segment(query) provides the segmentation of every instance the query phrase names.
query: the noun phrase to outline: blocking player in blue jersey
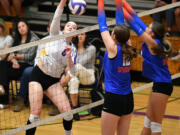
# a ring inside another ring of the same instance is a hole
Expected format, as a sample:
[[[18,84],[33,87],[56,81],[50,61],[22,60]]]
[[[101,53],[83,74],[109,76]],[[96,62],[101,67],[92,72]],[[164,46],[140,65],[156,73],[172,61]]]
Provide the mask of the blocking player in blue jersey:
[[[136,56],[136,49],[128,45],[127,42],[130,37],[130,32],[128,28],[124,24],[124,18],[122,8],[122,0],[115,0],[116,4],[116,25],[113,30],[111,36],[108,29],[106,22],[106,18],[104,8],[104,0],[98,0],[98,21],[101,34],[103,40],[107,50],[104,56],[104,64],[105,86],[105,91],[106,91],[104,104],[102,113],[101,128],[102,135],[114,135],[116,131],[118,135],[122,134],[123,135],[128,135],[128,131],[133,110],[134,106],[133,94],[132,92],[130,80],[130,62],[132,58]]]
[[[153,81],[153,86],[152,91],[149,97],[149,101],[145,118],[144,123],[144,127],[142,131],[141,135],[161,135],[162,130],[161,123],[162,125],[162,120],[165,112],[167,101],[173,90],[172,80],[171,77],[170,73],[168,69],[167,60],[168,56],[171,54],[172,50],[170,43],[165,40],[164,37],[165,31],[163,25],[157,22],[154,22],[147,27],[140,19],[135,12],[125,0],[123,3],[123,12],[126,20],[134,31],[135,31],[140,38],[144,41],[142,45],[142,55],[144,59],[143,64],[143,76],[147,77]]]

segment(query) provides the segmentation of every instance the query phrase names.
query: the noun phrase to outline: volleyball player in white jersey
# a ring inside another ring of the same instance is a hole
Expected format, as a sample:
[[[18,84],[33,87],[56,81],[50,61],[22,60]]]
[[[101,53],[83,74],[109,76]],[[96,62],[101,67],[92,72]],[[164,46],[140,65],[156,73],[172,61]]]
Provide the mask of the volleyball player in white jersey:
[[[61,113],[70,111],[71,109],[70,104],[59,81],[60,77],[64,70],[65,65],[69,68],[68,74],[69,72],[70,76],[75,73],[75,67],[76,59],[77,55],[76,50],[71,41],[73,37],[69,37],[65,39],[60,39],[55,41],[49,42],[45,44],[38,47],[38,50],[37,55],[35,61],[35,66],[33,70],[30,78],[29,89],[30,111],[30,116],[27,123],[28,124],[32,123],[40,119],[40,115],[42,106],[43,92],[51,99]],[[61,0],[55,12],[50,29],[50,37],[57,35],[61,35],[65,33],[73,32],[77,30],[77,26],[76,23],[72,22],[68,22],[65,26],[63,31],[59,31],[60,25],[60,21],[64,6],[66,2],[66,0]],[[73,115],[68,115],[63,118],[63,124],[65,131],[65,135],[71,135],[71,134]],[[37,128],[33,128],[26,131],[26,135],[34,135]]]

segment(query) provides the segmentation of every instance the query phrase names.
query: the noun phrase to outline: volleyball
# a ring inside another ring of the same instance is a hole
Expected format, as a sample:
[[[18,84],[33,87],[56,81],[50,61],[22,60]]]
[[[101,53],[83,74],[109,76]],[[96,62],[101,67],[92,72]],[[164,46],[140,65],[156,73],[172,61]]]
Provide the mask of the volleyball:
[[[72,14],[78,15],[82,15],[86,10],[86,1],[84,0],[70,0],[68,5],[70,10]]]

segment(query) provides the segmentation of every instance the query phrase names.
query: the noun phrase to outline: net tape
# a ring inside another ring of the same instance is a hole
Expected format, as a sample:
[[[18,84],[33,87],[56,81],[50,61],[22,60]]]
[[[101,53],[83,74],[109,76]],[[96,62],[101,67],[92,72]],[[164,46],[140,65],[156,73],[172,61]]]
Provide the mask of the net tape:
[[[9,131],[1,134],[0,135],[12,135],[17,133],[23,131],[39,126],[52,121],[55,120],[62,118],[67,115],[70,114],[74,114],[82,111],[85,110],[101,105],[104,103],[104,99],[103,99],[96,102],[74,109],[69,112],[67,112],[54,116],[53,117],[38,121],[28,125],[15,129]],[[13,52],[27,48],[35,46],[60,39],[63,39],[67,37],[73,36],[78,34],[87,32],[99,29],[99,27],[98,25],[94,25],[76,31],[74,32],[61,35],[55,36],[54,37],[36,41],[30,43],[24,44],[14,47],[8,49],[0,50],[0,55]],[[137,14],[140,17],[148,15],[159,12],[180,6],[180,2],[175,2],[177,3],[174,3],[161,7],[146,11]],[[153,83],[149,83],[147,84],[133,89],[133,93],[138,92],[144,89],[152,87]],[[115,25],[116,22],[114,18],[113,20],[107,22],[108,27],[109,26],[112,25]],[[172,76],[172,79],[175,79],[180,77],[180,73],[179,73]]]
[[[14,47],[13,47],[6,49],[0,50],[0,55],[10,53],[21,50],[23,49],[32,47],[37,46],[41,44],[44,44],[48,42],[54,41],[59,39],[63,39],[68,37],[77,35],[79,34],[88,32],[99,29],[99,28],[98,24],[95,25],[86,27],[86,28],[81,29],[74,32],[69,33],[61,35],[58,35],[50,38],[44,39],[43,39],[36,41],[24,44]],[[152,14],[173,8],[180,6],[180,2],[174,2],[176,3],[169,4],[165,6],[156,8],[151,10],[143,11],[145,12],[138,13],[138,16],[141,17]],[[114,19],[110,21],[107,21],[107,25],[109,26],[117,24],[116,23],[115,19]]]

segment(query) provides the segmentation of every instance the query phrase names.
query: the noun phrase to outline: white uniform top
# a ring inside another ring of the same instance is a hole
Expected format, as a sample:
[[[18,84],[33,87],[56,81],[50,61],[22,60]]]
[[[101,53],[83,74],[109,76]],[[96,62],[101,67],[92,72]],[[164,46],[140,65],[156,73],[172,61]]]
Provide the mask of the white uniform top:
[[[38,62],[40,58],[42,62],[42,65],[47,74],[53,77],[58,78],[60,77],[64,70],[64,68],[68,65],[68,61],[66,55],[64,55],[64,51],[66,50],[67,43],[65,39],[60,39],[55,41],[49,42],[45,43],[47,44],[43,44],[39,46],[38,47],[37,54],[35,60],[35,66]],[[57,16],[60,18],[59,15],[61,15],[61,14],[57,12],[58,8],[57,8],[51,25],[56,25],[56,32],[57,34],[57,27],[59,30],[60,26],[60,23],[59,25],[60,20],[61,19],[58,19],[57,20]],[[72,61],[76,64],[77,53],[76,49],[72,43],[70,43],[72,51],[71,54]],[[59,31],[58,35],[62,35],[63,34],[62,32],[58,30]],[[54,35],[50,34],[51,35],[45,38],[48,38]],[[57,26],[55,21],[57,21],[58,25]],[[52,29],[51,32],[53,31]]]

